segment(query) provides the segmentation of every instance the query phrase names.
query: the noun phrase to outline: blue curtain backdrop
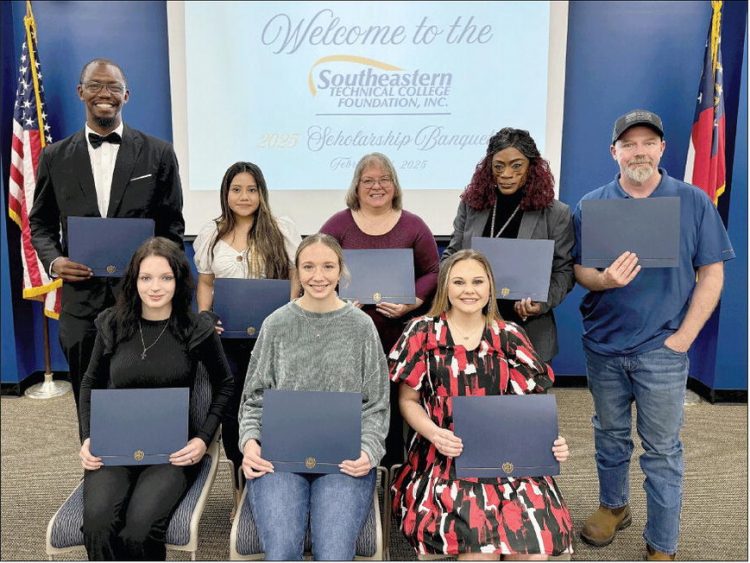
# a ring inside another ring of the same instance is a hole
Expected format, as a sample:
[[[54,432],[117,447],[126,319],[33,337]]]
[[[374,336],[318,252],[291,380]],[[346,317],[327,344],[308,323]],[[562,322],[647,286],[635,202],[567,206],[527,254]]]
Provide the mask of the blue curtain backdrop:
[[[560,198],[573,206],[583,194],[611,180],[617,170],[608,153],[613,119],[633,107],[648,107],[663,116],[668,147],[662,163],[673,176],[682,178],[711,9],[709,0],[698,2],[570,2]],[[132,97],[123,112],[128,124],[162,138],[171,139],[171,118],[166,9],[164,1],[142,2],[38,2],[34,5],[51,127],[56,140],[71,134],[84,124],[84,111],[74,89],[83,63],[100,55],[117,61],[125,68]],[[730,189],[720,200],[720,211],[727,222],[738,259],[728,265],[722,306],[696,347],[693,375],[711,387],[723,389],[747,389],[747,178],[746,1],[725,2],[722,34]],[[8,163],[16,69],[23,32],[24,2],[3,0],[1,37],[3,53],[0,128],[0,160],[3,181],[2,230],[2,383],[15,383],[43,368],[41,313],[39,305],[20,299],[21,276],[17,226],[6,219]],[[580,338],[581,324],[578,308],[583,292],[578,287],[557,310],[561,352],[552,364],[560,376],[585,374]],[[67,369],[57,342],[57,322],[50,321],[54,370]]]

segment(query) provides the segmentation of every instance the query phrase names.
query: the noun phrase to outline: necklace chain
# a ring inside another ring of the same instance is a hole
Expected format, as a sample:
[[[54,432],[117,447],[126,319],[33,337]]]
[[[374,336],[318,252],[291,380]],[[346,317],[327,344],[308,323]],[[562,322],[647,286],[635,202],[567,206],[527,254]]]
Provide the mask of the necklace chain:
[[[143,350],[141,354],[141,360],[146,360],[146,352],[156,344],[164,333],[169,323],[167,318],[167,321],[159,334],[155,340],[148,346],[145,345],[144,337],[143,335],[141,321],[138,322],[139,326],[139,332]]]
[[[302,312],[302,315],[306,322],[309,328],[310,328],[316,339],[320,337],[323,332],[328,326],[334,317],[329,318],[321,328],[319,327],[316,329],[309,317],[306,314],[304,309],[301,306],[300,308]]]
[[[466,336],[462,330],[460,330],[460,329],[455,321],[451,321],[452,328],[454,329],[463,340],[468,340],[471,338],[471,334],[467,335]],[[484,330],[484,326],[483,324],[482,331],[483,332]]]
[[[496,238],[500,237],[500,236],[519,211],[520,207],[520,203],[519,203],[507,221],[503,225],[497,233],[498,234],[494,234],[494,229],[496,216],[497,206],[496,204],[493,208],[491,222],[490,236]]]

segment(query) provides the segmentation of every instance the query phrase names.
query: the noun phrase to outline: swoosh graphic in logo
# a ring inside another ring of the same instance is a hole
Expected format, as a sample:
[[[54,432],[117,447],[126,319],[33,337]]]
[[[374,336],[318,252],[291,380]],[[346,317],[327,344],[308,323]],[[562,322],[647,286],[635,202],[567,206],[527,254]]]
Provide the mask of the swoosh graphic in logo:
[[[326,62],[351,62],[370,66],[384,70],[390,70],[399,71],[404,69],[387,63],[365,57],[350,55],[329,55],[331,56],[322,57],[313,64],[308,75],[308,87],[313,96],[314,96],[318,93],[313,81],[313,74],[312,72],[315,67]]]

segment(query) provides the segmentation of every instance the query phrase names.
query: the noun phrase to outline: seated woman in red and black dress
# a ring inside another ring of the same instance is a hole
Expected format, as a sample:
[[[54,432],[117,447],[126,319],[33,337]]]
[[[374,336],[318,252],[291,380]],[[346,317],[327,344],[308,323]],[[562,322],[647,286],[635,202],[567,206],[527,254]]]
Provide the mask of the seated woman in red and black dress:
[[[429,314],[411,321],[389,356],[391,379],[399,383],[399,405],[404,418],[415,431],[406,462],[398,472],[392,485],[393,508],[401,529],[418,554],[458,555],[460,559],[545,559],[549,556],[572,552],[573,529],[571,517],[553,477],[501,478],[457,478],[453,461],[462,452],[462,441],[453,434],[452,396],[472,395],[524,394],[544,391],[552,385],[553,373],[532,347],[524,331],[518,325],[500,320],[496,306],[494,283],[490,265],[482,254],[472,250],[460,250],[441,265],[436,296]],[[550,446],[558,462],[568,459],[568,447],[564,439],[559,437]],[[523,432],[523,428],[508,428],[507,432]]]

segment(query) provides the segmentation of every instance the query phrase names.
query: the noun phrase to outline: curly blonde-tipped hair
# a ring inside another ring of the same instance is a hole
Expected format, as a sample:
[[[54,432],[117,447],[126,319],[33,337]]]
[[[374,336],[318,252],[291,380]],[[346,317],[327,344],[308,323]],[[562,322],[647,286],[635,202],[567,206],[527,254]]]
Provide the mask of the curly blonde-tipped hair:
[[[449,311],[451,306],[448,296],[448,290],[450,274],[456,263],[466,260],[474,260],[482,265],[488,278],[490,290],[488,303],[483,307],[482,311],[485,316],[487,326],[501,319],[497,306],[494,277],[491,266],[484,254],[472,249],[465,249],[457,252],[441,263],[439,272],[436,295],[427,316],[437,317]]]

